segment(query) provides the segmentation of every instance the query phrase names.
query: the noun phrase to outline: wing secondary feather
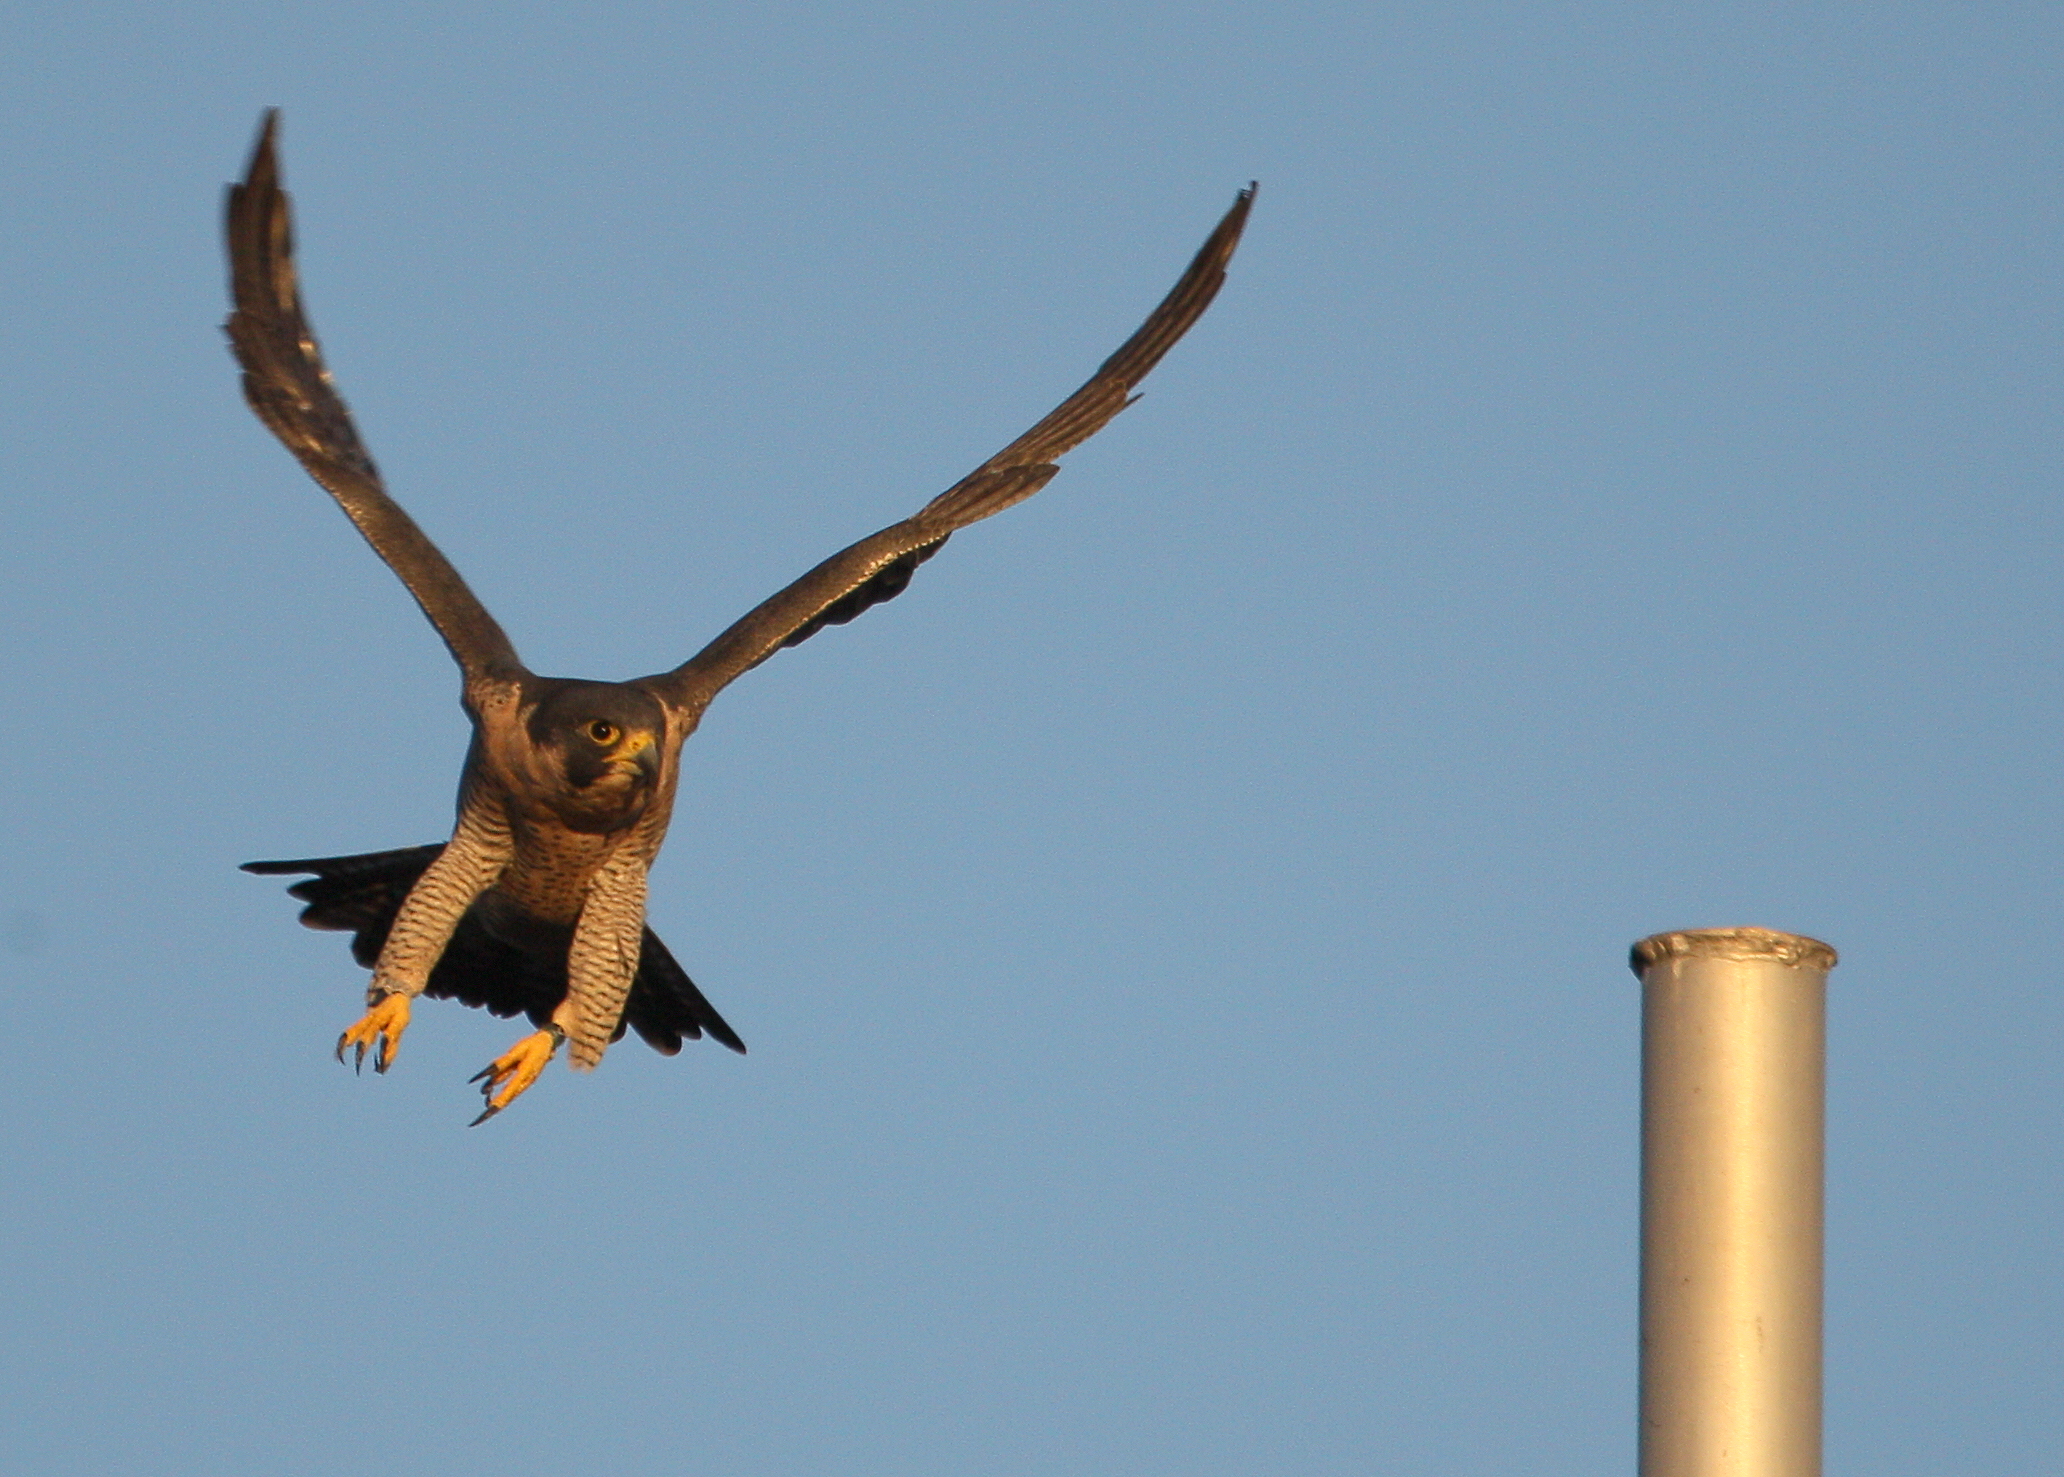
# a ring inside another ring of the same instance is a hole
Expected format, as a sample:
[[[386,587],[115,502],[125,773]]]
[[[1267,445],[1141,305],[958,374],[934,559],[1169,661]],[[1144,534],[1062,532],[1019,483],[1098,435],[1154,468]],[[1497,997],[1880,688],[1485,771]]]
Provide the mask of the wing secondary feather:
[[[466,677],[469,694],[482,682],[514,680],[524,671],[508,638],[441,552],[387,492],[324,362],[301,303],[293,254],[290,198],[280,184],[276,147],[278,114],[268,110],[243,181],[228,188],[226,223],[233,311],[224,326],[243,371],[243,393],[254,412],[340,505],[377,553],[398,575],[443,637]]]
[[[848,622],[873,605],[902,593],[919,563],[931,557],[954,531],[997,513],[1037,493],[1058,471],[1056,459],[1100,430],[1132,402],[1135,387],[1206,310],[1222,284],[1252,204],[1256,187],[1243,189],[1172,290],[1133,335],[1078,390],[1032,428],[911,517],[854,544],[825,561],[743,617],[682,666],[642,683],[674,705],[698,713],[722,688],[785,646],[795,645],[829,624]]]

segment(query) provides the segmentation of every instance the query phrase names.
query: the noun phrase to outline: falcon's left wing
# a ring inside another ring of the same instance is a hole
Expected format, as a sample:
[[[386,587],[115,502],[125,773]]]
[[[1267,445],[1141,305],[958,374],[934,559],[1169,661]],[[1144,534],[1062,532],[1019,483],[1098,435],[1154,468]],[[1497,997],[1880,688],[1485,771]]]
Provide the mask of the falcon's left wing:
[[[1222,284],[1251,207],[1256,187],[1243,189],[1175,286],[1132,337],[1107,359],[1089,381],[1031,429],[911,517],[844,549],[747,614],[681,667],[639,683],[675,706],[698,714],[720,689],[783,647],[795,645],[829,624],[848,622],[873,605],[903,592],[919,564],[930,558],[953,532],[1032,496],[1059,472],[1054,460],[1099,431],[1132,401],[1134,388],[1204,313]]]

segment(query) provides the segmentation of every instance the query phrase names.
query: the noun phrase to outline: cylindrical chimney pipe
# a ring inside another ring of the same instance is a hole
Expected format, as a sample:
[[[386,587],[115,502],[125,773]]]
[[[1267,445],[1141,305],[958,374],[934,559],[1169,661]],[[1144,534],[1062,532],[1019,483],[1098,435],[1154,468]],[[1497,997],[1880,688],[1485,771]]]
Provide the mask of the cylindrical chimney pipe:
[[[1825,977],[1837,960],[1834,948],[1811,939],[1755,927],[1663,933],[1634,945],[1631,962],[1643,985],[1640,1477],[1819,1477],[1821,1470]]]

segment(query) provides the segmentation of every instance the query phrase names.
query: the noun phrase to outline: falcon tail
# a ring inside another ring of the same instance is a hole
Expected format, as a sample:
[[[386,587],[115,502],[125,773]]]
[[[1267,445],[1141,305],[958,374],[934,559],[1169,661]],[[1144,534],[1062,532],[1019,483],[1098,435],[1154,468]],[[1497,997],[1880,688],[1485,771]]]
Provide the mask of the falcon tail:
[[[568,990],[567,957],[573,930],[528,916],[490,892],[467,913],[431,975],[426,993],[434,998],[455,999],[505,1018],[522,1014],[543,1028]],[[308,875],[287,890],[305,904],[300,921],[313,929],[352,932],[352,955],[362,967],[373,967],[404,898],[444,846],[435,844],[382,852],[330,858],[249,862],[241,869],[259,875]],[[707,1036],[739,1053],[746,1045],[704,997],[649,926],[643,932],[639,968],[612,1040],[621,1038],[628,1027],[663,1055],[677,1054],[685,1041]]]

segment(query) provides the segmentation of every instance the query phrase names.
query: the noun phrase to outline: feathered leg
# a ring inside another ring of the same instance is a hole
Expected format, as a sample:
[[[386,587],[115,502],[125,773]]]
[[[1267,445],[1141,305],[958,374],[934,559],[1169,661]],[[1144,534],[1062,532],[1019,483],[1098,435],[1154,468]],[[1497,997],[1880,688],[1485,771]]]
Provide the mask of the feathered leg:
[[[571,1064],[577,1070],[590,1070],[598,1064],[617,1031],[639,966],[647,897],[648,858],[626,847],[604,864],[591,879],[569,954],[569,991],[561,1009],[570,1045]]]
[[[367,988],[368,1013],[339,1037],[336,1054],[341,1062],[348,1048],[356,1047],[355,1063],[361,1067],[368,1049],[373,1050],[376,1073],[385,1073],[408,1025],[412,1000],[426,988],[431,974],[467,909],[500,877],[514,855],[508,829],[497,808],[470,798],[462,811],[452,839],[413,886],[398,912]]]
[[[569,953],[569,991],[553,1014],[551,1025],[525,1038],[471,1080],[481,1083],[487,1106],[472,1127],[498,1114],[533,1084],[563,1044],[570,1047],[571,1063],[577,1071],[596,1066],[615,1033],[639,966],[644,926],[647,860],[626,848],[600,868],[591,882]]]

